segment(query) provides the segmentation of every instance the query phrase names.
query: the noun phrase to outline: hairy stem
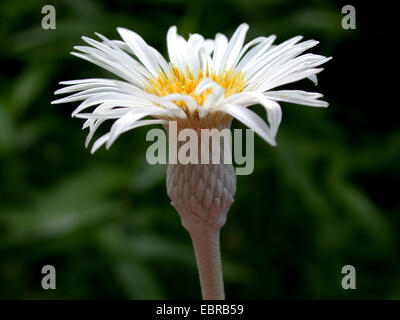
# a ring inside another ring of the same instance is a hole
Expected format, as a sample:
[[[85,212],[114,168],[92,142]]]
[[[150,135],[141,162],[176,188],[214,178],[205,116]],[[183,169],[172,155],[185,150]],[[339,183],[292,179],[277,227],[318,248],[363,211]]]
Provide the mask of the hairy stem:
[[[203,300],[221,300],[225,299],[223,279],[220,249],[220,234],[219,230],[195,230],[190,232],[194,248],[198,270],[199,274]]]

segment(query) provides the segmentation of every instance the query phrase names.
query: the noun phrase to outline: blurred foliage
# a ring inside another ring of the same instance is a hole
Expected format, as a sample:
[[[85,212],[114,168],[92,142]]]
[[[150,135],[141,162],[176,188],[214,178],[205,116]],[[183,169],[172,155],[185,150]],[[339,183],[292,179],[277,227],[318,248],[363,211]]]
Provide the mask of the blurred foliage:
[[[169,298],[200,298],[200,293],[194,257],[189,239],[167,197],[165,187],[165,166],[150,166],[145,162],[146,127],[124,134],[109,151],[101,150],[92,156],[84,147],[85,132],[81,131],[81,121],[69,118],[74,105],[50,106],[59,81],[89,77],[114,77],[105,71],[69,55],[73,46],[83,43],[79,36],[100,32],[111,38],[118,38],[115,28],[121,26],[133,29],[165,54],[165,35],[169,26],[175,24],[182,35],[197,31],[210,38],[217,32],[231,34],[237,25],[244,21],[250,24],[248,39],[273,33],[282,41],[299,34],[322,41],[314,52],[334,57],[320,77],[318,91],[324,93],[332,106],[326,110],[283,104],[284,117],[278,137],[278,147],[272,148],[256,137],[255,171],[252,176],[239,176],[237,196],[222,234],[222,250],[227,297],[232,299],[319,298],[400,298],[399,246],[398,231],[400,224],[398,192],[390,186],[400,180],[400,130],[394,121],[376,113],[374,98],[360,99],[372,87],[362,78],[366,51],[373,56],[375,44],[363,44],[370,35],[368,11],[358,10],[357,30],[347,31],[341,28],[341,3],[329,1],[249,0],[194,1],[174,0],[111,1],[77,0],[43,1],[31,0],[2,0],[0,4],[0,55],[2,65],[0,83],[0,299],[83,299],[106,298],[146,299]],[[340,286],[342,265],[353,264],[357,271],[357,290],[345,291]],[[50,263],[57,268],[57,290],[41,290],[41,267]],[[44,4],[53,4],[57,11],[57,30],[43,30],[41,9]],[[316,90],[306,81],[287,87],[306,90]]]

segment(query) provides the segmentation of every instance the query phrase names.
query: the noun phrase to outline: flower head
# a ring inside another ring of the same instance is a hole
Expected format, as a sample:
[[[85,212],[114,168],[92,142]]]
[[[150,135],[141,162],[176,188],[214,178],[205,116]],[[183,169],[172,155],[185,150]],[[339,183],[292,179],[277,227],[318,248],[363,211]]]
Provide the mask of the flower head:
[[[282,116],[278,102],[283,101],[318,107],[325,107],[329,104],[318,99],[323,96],[318,93],[295,90],[271,90],[277,87],[306,78],[317,82],[316,74],[323,70],[319,66],[331,59],[323,56],[304,52],[318,43],[315,39],[301,42],[301,35],[274,46],[275,36],[259,37],[244,45],[248,24],[241,24],[229,40],[222,34],[217,34],[214,40],[204,39],[200,34],[191,34],[188,40],[177,34],[177,27],[171,27],[167,34],[167,42],[169,61],[168,63],[157,50],[150,46],[135,32],[122,28],[117,29],[123,41],[106,39],[103,35],[97,34],[101,41],[83,37],[88,46],[76,46],[73,55],[89,61],[115,74],[123,80],[99,79],[85,79],[60,82],[67,86],[55,92],[57,94],[73,93],[67,97],[52,102],[57,103],[82,101],[71,115],[87,120],[82,128],[90,128],[86,143],[86,147],[100,125],[107,120],[115,120],[109,132],[97,139],[92,148],[92,153],[104,144],[108,147],[123,133],[136,127],[154,124],[165,124],[171,120],[202,124],[203,120],[213,123],[224,122],[227,126],[232,118],[236,118],[252,129],[272,145],[276,145],[275,138]],[[268,124],[247,107],[258,103],[266,109]],[[91,113],[87,111],[95,106]],[[144,119],[149,116],[156,119]]]

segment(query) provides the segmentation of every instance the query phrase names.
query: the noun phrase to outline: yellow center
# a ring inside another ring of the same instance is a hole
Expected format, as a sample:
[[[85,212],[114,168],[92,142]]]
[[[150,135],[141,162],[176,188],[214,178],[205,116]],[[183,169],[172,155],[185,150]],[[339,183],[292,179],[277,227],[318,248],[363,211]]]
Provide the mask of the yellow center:
[[[161,71],[157,78],[149,79],[149,82],[145,86],[146,91],[155,95],[162,97],[171,94],[176,93],[189,96],[195,99],[199,105],[203,104],[206,97],[212,92],[212,88],[205,90],[199,95],[194,93],[198,84],[205,78],[209,78],[225,89],[225,95],[226,97],[242,91],[246,85],[244,74],[231,69],[218,74],[216,74],[207,70],[205,74],[201,69],[196,76],[187,66],[186,74],[176,67],[172,65],[170,67],[170,76]],[[184,101],[173,101],[181,108],[188,112],[186,104]]]

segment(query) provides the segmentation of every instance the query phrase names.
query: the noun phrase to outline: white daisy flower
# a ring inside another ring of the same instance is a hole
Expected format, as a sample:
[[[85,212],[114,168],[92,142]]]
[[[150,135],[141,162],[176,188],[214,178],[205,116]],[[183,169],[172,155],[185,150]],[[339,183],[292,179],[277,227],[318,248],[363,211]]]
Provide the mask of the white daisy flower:
[[[331,58],[304,52],[317,44],[315,40],[301,41],[301,35],[274,46],[275,36],[259,37],[244,45],[248,24],[241,24],[229,40],[225,35],[217,34],[214,40],[205,39],[199,34],[190,35],[188,41],[178,34],[175,25],[167,32],[168,63],[156,49],[150,46],[136,33],[123,28],[117,28],[124,41],[110,40],[99,34],[100,41],[82,37],[89,46],[77,46],[72,54],[89,61],[119,76],[123,80],[99,79],[86,79],[60,82],[67,87],[57,90],[56,94],[74,93],[69,96],[52,102],[59,103],[82,101],[72,115],[86,120],[83,127],[90,129],[85,143],[87,147],[98,127],[107,120],[114,120],[110,131],[96,140],[92,148],[92,153],[105,144],[107,148],[123,133],[137,127],[155,124],[167,125],[170,121],[177,121],[178,130],[185,128],[229,128],[234,117],[252,129],[271,145],[276,145],[275,139],[282,116],[279,100],[316,107],[327,107],[329,103],[319,100],[322,94],[297,90],[273,90],[274,88],[307,78],[317,83],[316,74],[324,69],[318,67]],[[225,223],[236,189],[236,178],[232,164],[178,164],[168,164],[167,177],[167,192],[180,216],[184,227],[188,230],[193,241],[204,299],[224,299],[224,294],[219,246],[219,230]],[[262,105],[266,109],[267,122],[248,108],[256,103]],[[155,119],[144,119],[150,116]]]
[[[316,74],[324,69],[318,67],[330,59],[324,56],[303,52],[318,44],[315,40],[301,41],[301,35],[274,46],[275,36],[259,37],[244,45],[248,24],[241,24],[228,42],[226,35],[217,34],[214,40],[204,39],[200,34],[190,34],[188,41],[178,34],[175,25],[167,32],[168,63],[157,50],[150,46],[135,32],[122,28],[117,29],[124,41],[110,40],[99,34],[100,41],[85,37],[81,37],[90,46],[77,46],[72,54],[95,64],[115,74],[125,81],[97,78],[60,82],[67,87],[54,92],[58,94],[75,93],[51,103],[61,103],[83,101],[72,114],[76,117],[86,119],[83,128],[90,128],[86,142],[87,146],[100,125],[107,120],[114,120],[111,131],[98,139],[93,145],[92,153],[106,143],[107,149],[122,133],[137,127],[159,123],[164,124],[169,120],[176,120],[180,122],[216,118],[227,123],[232,116],[252,129],[271,145],[276,145],[275,139],[282,116],[278,101],[283,101],[317,107],[327,107],[328,103],[318,99],[323,96],[318,93],[295,90],[271,90],[277,87],[306,78],[317,82]],[[247,107],[259,103],[266,109],[268,124]],[[155,120],[142,120],[148,116],[153,116]],[[87,111],[96,106],[92,112]]]

